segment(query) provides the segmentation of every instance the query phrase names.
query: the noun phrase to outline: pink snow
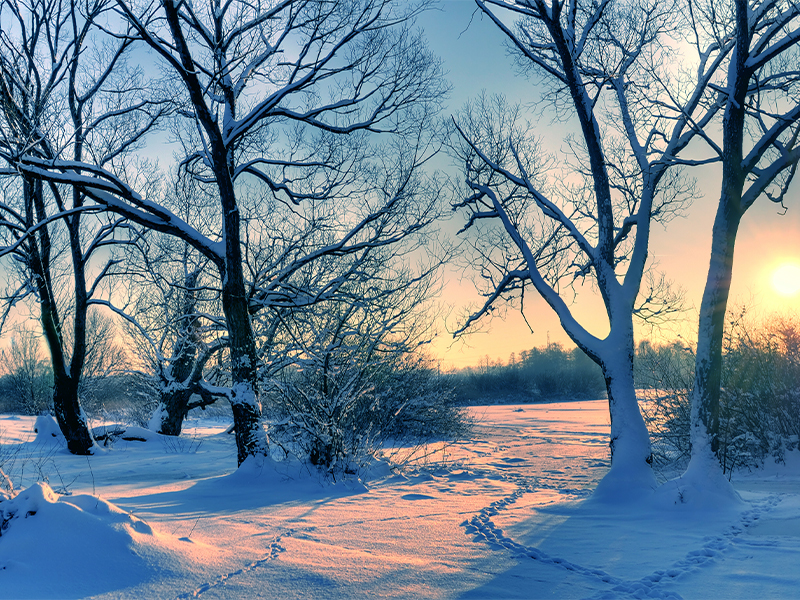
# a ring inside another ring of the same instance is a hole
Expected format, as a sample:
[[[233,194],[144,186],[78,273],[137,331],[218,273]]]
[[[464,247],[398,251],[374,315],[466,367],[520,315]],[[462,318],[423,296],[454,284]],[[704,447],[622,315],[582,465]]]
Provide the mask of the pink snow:
[[[365,477],[332,484],[298,462],[250,461],[235,471],[235,445],[225,422],[192,420],[179,440],[153,434],[145,442],[120,440],[89,458],[68,455],[57,438],[33,434],[33,418],[0,416],[0,466],[21,493],[0,504],[0,511],[14,512],[0,538],[0,597],[5,598],[576,598],[793,598],[800,586],[800,456],[790,452],[785,465],[768,464],[758,471],[733,475],[736,499],[720,501],[696,473],[694,481],[671,481],[633,501],[621,492],[616,500],[590,496],[608,468],[608,413],[605,401],[471,408],[479,422],[470,440],[431,448],[432,454],[401,471],[379,461]]]

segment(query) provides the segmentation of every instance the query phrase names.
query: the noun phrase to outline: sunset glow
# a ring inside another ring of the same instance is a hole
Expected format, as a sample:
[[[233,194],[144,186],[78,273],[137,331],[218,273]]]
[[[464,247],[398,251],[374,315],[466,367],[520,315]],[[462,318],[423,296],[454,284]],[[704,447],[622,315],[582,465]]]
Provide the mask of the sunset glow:
[[[779,294],[786,297],[791,297],[797,295],[800,290],[800,265],[792,263],[788,263],[777,268],[774,272],[772,278],[772,285],[775,291]]]

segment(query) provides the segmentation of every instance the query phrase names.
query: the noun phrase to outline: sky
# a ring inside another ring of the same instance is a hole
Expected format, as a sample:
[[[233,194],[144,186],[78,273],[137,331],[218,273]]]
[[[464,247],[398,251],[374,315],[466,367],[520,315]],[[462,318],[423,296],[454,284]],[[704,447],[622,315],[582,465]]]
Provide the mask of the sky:
[[[519,102],[530,107],[532,120],[538,118],[534,111],[539,95],[535,82],[516,73],[503,37],[494,25],[477,13],[474,0],[441,0],[419,17],[418,24],[425,30],[431,50],[441,58],[452,89],[443,115],[449,116],[483,91],[504,94],[510,103]],[[436,326],[437,334],[430,346],[430,354],[437,359],[442,370],[479,365],[487,360],[507,362],[510,355],[551,343],[572,344],[549,307],[531,293],[526,298],[525,318],[516,310],[501,311],[492,321],[485,319],[469,334],[454,340],[451,333],[462,325],[469,306],[478,305],[483,301],[468,274],[451,265],[445,273],[445,289],[440,299],[448,316]],[[786,214],[763,198],[745,215],[738,235],[731,304],[746,304],[754,314],[796,313],[800,308],[800,295],[781,296],[773,289],[770,280],[775,270],[788,263],[800,264],[800,186],[796,182],[788,197]],[[720,184],[719,170],[712,167],[693,171],[701,194],[687,212],[664,228],[657,224],[653,227],[650,254],[667,277],[685,290],[687,310],[678,322],[660,331],[640,328],[638,336],[671,341],[680,331],[690,340],[709,263],[710,235]],[[573,308],[578,320],[593,333],[603,336],[604,310],[599,299],[588,297]],[[552,123],[545,117],[536,124],[548,141],[556,150],[574,123]],[[464,224],[463,215],[456,215],[442,227],[452,235]],[[443,156],[436,163],[439,168],[453,169],[448,159]],[[154,144],[163,153],[164,145]]]
[[[534,82],[516,73],[502,36],[495,26],[476,12],[473,0],[443,0],[420,18],[419,23],[426,31],[430,47],[442,60],[453,88],[445,112],[450,115],[483,90],[489,93],[502,93],[511,101],[534,107],[539,95]],[[796,312],[800,307],[800,295],[781,296],[770,283],[776,268],[789,263],[800,265],[800,187],[796,182],[786,201],[788,212],[762,198],[745,215],[738,235],[730,304],[747,306],[750,313],[764,316]],[[438,358],[442,369],[459,368],[481,364],[486,360],[507,362],[510,354],[556,342],[572,347],[557,318],[540,298],[526,298],[526,320],[516,311],[510,310],[488,323],[482,323],[479,331],[455,341],[448,332],[458,328],[466,306],[480,303],[482,299],[467,276],[451,268],[442,301],[453,309],[431,346],[431,353]],[[680,331],[688,338],[696,320],[709,263],[712,225],[719,193],[720,172],[712,167],[692,171],[701,195],[683,215],[666,226],[653,225],[650,255],[669,279],[684,289],[687,309],[677,322],[659,331],[641,326],[637,336],[671,341]],[[578,318],[592,333],[602,334],[604,315],[602,304],[595,298],[573,307]],[[562,139],[570,127],[569,123],[548,125],[543,133],[549,139]],[[456,215],[453,231],[464,221]]]

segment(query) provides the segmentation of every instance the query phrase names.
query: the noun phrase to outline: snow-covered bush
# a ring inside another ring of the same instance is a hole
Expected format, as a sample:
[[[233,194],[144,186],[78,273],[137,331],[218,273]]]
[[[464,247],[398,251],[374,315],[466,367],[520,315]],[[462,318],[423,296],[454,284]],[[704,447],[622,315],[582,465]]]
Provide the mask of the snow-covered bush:
[[[302,371],[298,370],[284,382],[274,384],[269,395],[274,422],[270,429],[271,440],[288,452],[305,459],[333,478],[345,473],[358,473],[386,445],[420,445],[438,439],[453,439],[465,434],[471,425],[466,410],[455,405],[452,391],[444,387],[434,371],[420,357],[407,357],[362,369],[355,365],[325,370],[322,365],[305,364]]]
[[[791,319],[777,319],[765,324],[754,325],[743,318],[744,310],[736,318],[729,320],[723,356],[722,387],[720,397],[720,458],[724,471],[758,467],[769,457],[782,462],[786,451],[797,448],[800,431],[800,327]],[[639,385],[647,389],[647,398],[641,403],[653,442],[654,466],[664,470],[685,466],[690,456],[689,428],[690,418],[690,394],[693,378],[693,357],[690,349],[677,345],[654,347],[644,344],[637,353],[637,372]]]
[[[13,497],[9,496],[5,498],[0,497],[0,537],[6,532],[14,520],[32,517],[38,512],[39,505],[42,500],[49,501],[55,501],[55,495],[47,484],[37,483]]]

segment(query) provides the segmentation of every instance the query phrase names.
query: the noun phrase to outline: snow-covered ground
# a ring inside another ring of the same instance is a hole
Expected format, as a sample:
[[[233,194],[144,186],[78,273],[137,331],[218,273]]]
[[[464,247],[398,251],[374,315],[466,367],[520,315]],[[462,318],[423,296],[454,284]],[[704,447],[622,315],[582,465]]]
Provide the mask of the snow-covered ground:
[[[0,505],[0,517],[8,522],[0,537],[0,598],[364,598],[797,598],[800,591],[800,457],[791,455],[785,465],[770,465],[758,472],[734,476],[734,484],[745,502],[719,510],[687,504],[666,505],[663,498],[618,506],[592,502],[590,492],[608,468],[608,419],[605,401],[473,408],[479,423],[471,440],[443,448],[418,467],[401,472],[375,467],[368,481],[323,482],[318,475],[291,464],[234,469],[235,447],[222,422],[192,421],[179,441],[141,433],[148,441],[118,441],[109,449],[89,458],[71,456],[43,431],[36,437],[31,418],[0,416],[0,464],[21,493]]]

